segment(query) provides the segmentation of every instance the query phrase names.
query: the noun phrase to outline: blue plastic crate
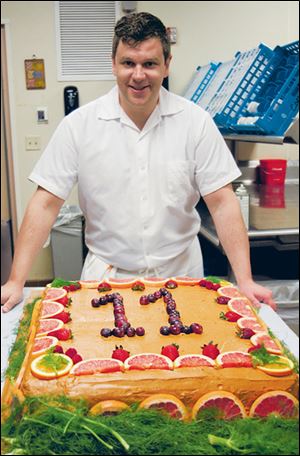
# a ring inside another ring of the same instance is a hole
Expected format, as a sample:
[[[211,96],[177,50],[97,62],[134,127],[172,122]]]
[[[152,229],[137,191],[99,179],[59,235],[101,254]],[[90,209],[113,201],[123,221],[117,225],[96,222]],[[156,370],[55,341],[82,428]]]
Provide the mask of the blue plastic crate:
[[[221,128],[229,129],[231,123],[233,118],[238,115],[249,95],[264,73],[273,55],[273,51],[262,43],[258,47],[245,52],[237,52],[234,64],[216,93],[207,108],[217,125]]]
[[[224,80],[230,71],[235,62],[235,58],[230,61],[224,62],[219,65],[214,74],[214,76],[211,80],[205,91],[201,95],[196,103],[200,106],[205,110],[208,110],[208,107],[212,99],[223,83]]]
[[[208,86],[214,75],[217,69],[221,63],[212,63],[201,67],[202,66],[197,67],[196,71],[191,80],[183,96],[188,99],[196,103],[199,99],[205,90]]]
[[[299,81],[299,62],[298,58],[299,52],[299,41],[283,46],[277,46],[274,50],[274,55],[269,67],[259,82],[253,89],[246,101],[235,118],[230,120],[226,125],[230,125],[230,130],[239,133],[248,134],[246,133],[283,136],[297,115],[299,108],[299,95],[298,91]]]

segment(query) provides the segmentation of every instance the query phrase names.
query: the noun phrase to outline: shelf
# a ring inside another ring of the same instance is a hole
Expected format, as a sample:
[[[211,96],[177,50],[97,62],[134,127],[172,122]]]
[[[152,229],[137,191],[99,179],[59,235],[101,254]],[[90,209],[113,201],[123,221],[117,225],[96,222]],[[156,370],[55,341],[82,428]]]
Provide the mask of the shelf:
[[[223,137],[226,140],[236,141],[253,142],[265,143],[274,144],[283,144],[286,138],[284,137],[271,136],[253,135],[249,135],[229,134],[224,134]]]

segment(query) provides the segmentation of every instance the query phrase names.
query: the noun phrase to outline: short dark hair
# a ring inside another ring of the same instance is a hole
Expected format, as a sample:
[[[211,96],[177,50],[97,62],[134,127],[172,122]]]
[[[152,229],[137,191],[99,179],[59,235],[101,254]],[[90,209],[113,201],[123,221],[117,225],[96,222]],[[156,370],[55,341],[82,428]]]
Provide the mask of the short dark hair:
[[[122,17],[117,23],[114,30],[114,34],[112,50],[112,57],[115,58],[118,45],[120,41],[133,46],[138,43],[154,37],[158,37],[161,41],[165,62],[170,55],[170,42],[166,27],[164,25],[157,17],[149,13],[142,12],[140,13],[133,13]]]

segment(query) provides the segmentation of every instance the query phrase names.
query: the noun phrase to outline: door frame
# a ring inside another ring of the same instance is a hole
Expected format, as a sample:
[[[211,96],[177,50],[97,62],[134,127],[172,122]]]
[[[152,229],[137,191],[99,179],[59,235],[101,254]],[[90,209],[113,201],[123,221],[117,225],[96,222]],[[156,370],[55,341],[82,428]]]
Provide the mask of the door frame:
[[[3,109],[4,138],[4,144],[6,152],[7,165],[8,194],[11,220],[13,245],[15,244],[21,218],[20,200],[16,197],[20,193],[20,189],[18,175],[17,143],[16,124],[15,120],[14,85],[11,44],[10,21],[7,19],[1,19],[1,71],[2,83],[1,102]]]

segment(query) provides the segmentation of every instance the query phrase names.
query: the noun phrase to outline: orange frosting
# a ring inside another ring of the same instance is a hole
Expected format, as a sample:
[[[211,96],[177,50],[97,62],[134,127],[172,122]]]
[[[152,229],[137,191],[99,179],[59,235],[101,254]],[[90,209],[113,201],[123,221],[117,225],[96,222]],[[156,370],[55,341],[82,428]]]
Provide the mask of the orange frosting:
[[[219,314],[228,310],[227,306],[216,303],[217,292],[197,286],[181,286],[170,291],[174,298],[183,324],[189,325],[195,321],[203,326],[203,334],[185,334],[164,336],[158,331],[162,325],[168,325],[168,316],[165,303],[160,299],[148,305],[139,305],[140,296],[152,293],[160,287],[148,286],[143,292],[129,289],[113,289],[109,293],[118,292],[123,296],[126,316],[133,327],[144,326],[146,335],[120,338],[112,336],[106,339],[100,335],[101,328],[114,328],[114,316],[112,303],[94,309],[91,304],[92,298],[98,298],[106,293],[100,293],[95,289],[83,289],[69,294],[73,301],[69,309],[72,319],[67,325],[72,331],[74,339],[60,342],[64,349],[74,347],[84,360],[91,358],[110,357],[116,345],[120,345],[132,355],[142,353],[160,353],[163,346],[175,343],[179,345],[180,355],[202,353],[201,347],[212,340],[218,347],[221,353],[234,350],[246,352],[252,344],[249,340],[239,338],[236,334],[238,324],[219,319]],[[66,394],[74,398],[86,398],[92,405],[101,400],[121,400],[130,403],[143,400],[150,395],[163,392],[175,395],[190,407],[205,393],[216,390],[223,390],[235,393],[248,409],[256,398],[267,391],[284,390],[296,395],[298,388],[298,376],[294,373],[284,377],[272,377],[263,372],[253,368],[217,368],[205,367],[179,368],[172,371],[162,370],[131,371],[81,376],[68,375],[54,380],[40,380],[31,375],[30,368],[31,357],[29,357],[21,387],[22,392],[26,395],[55,394]]]

